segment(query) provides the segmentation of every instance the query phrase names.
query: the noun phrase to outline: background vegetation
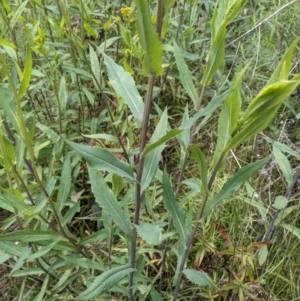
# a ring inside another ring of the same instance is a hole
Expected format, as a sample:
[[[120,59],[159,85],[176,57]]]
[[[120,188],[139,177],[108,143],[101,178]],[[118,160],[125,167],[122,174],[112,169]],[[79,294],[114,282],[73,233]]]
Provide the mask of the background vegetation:
[[[300,300],[299,248],[300,236],[299,212],[300,106],[298,85],[300,81],[299,54],[299,1],[235,0],[218,1],[172,0],[159,1],[19,0],[2,0],[0,7],[0,112],[1,116],[0,139],[0,285],[1,300],[222,300]]]

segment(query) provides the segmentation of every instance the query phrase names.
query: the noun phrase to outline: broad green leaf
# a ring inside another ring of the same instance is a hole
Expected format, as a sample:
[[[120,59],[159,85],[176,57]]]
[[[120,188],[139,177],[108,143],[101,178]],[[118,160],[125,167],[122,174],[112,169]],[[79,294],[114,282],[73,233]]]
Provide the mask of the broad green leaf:
[[[212,201],[207,203],[204,210],[203,217],[204,218],[209,214],[210,214],[215,207],[220,204],[223,200],[227,198],[246,181],[250,177],[257,171],[265,165],[270,159],[271,158],[265,158],[263,159],[243,167],[242,168],[238,170],[238,172],[225,183],[220,192],[216,195]]]
[[[18,230],[20,231],[11,232],[7,234],[0,236],[0,241],[16,241],[29,242],[33,242],[52,239],[52,240],[57,238],[61,236],[61,234],[57,232],[50,231],[34,230]]]
[[[140,156],[141,156],[141,158],[145,157],[146,154],[160,146],[175,137],[183,131],[183,129],[173,129],[169,131],[163,136],[156,141],[152,143],[147,144]]]
[[[59,100],[61,112],[64,116],[64,114],[66,110],[68,97],[68,93],[66,83],[65,77],[63,76],[62,75],[60,82],[59,90],[58,94],[59,96]]]
[[[185,223],[185,215],[183,210],[179,203],[177,202],[175,198],[173,189],[170,183],[167,175],[166,170],[164,170],[163,177],[163,202],[164,200],[165,207],[170,215],[171,215],[172,219],[181,239],[182,244],[186,243],[188,238],[187,235],[187,231]]]
[[[183,272],[185,275],[191,282],[200,286],[211,286],[217,289],[218,288],[208,275],[207,273],[198,271],[196,270],[188,269],[184,269]]]
[[[7,254],[19,257],[25,252],[25,248],[15,244],[15,243],[8,241],[0,241],[0,250],[4,251]]]
[[[191,145],[190,150],[191,148],[191,156],[198,164],[199,168],[199,172],[204,190],[206,195],[208,195],[209,192],[207,184],[207,165],[205,159],[205,157],[200,148],[196,145]]]
[[[268,246],[264,246],[260,248],[259,247],[258,256],[259,265],[262,266],[265,262],[267,258],[269,252],[268,251]]]
[[[88,166],[88,170],[92,188],[93,193],[96,201],[103,210],[105,212],[109,215],[119,228],[127,234],[131,236],[132,234],[132,227],[129,219],[124,213],[120,205],[110,189],[104,181],[102,177],[100,177],[94,169]]]
[[[280,210],[285,208],[286,207],[288,203],[288,199],[285,197],[281,195],[277,196],[276,196],[274,204],[272,206],[276,209]]]
[[[12,256],[13,255],[6,254],[2,254],[4,253],[0,252],[0,265],[1,265],[11,258]]]
[[[58,192],[57,197],[56,208],[60,215],[60,213],[61,213],[71,188],[71,165],[70,158],[68,154],[66,154],[64,158],[64,164],[62,170]]]
[[[150,296],[151,294],[151,300],[159,301],[163,301],[162,297],[153,286],[151,289]]]
[[[154,29],[150,16],[150,9],[147,1],[141,0],[133,0],[137,8],[137,29],[140,42],[145,52],[145,64],[147,75],[152,74],[155,76],[161,75],[163,70],[162,67],[162,47],[159,40],[158,36]]]
[[[289,186],[290,186],[293,181],[293,174],[291,166],[289,161],[285,155],[277,148],[275,144],[273,144],[273,152],[275,160],[283,174],[286,181]]]
[[[28,45],[27,50],[25,62],[25,66],[23,74],[23,78],[21,79],[21,83],[20,88],[17,95],[17,99],[19,102],[26,92],[29,85],[30,80],[31,76],[32,68],[32,57],[30,48]]]
[[[10,21],[10,30],[14,30],[13,29],[16,24],[16,23],[26,7],[26,6],[28,2],[28,0],[26,0],[22,2],[21,5],[19,5],[15,11],[11,20]]]
[[[50,276],[49,275],[48,273],[45,278],[44,280],[43,278],[43,284],[39,291],[39,292],[36,296],[32,301],[40,301],[44,300],[43,297],[44,299],[45,292],[48,286]]]
[[[91,93],[87,87],[85,86],[81,86],[82,91],[86,96],[92,106],[96,105],[95,104],[95,95]]]
[[[118,159],[117,157],[107,150],[101,148],[88,146],[72,142],[66,140],[66,142],[84,158],[88,162],[90,166],[98,170],[111,172],[130,179],[134,180],[133,170],[131,168],[129,164],[125,162]]]
[[[300,38],[296,38],[287,50],[281,60],[277,67],[268,81],[267,84],[268,85],[278,82],[278,81],[287,80],[290,72],[291,64],[291,59],[292,61],[294,51],[296,47],[299,42]]]
[[[217,34],[215,39],[212,44],[208,55],[208,59],[206,67],[204,71],[204,73],[200,83],[203,85],[209,85],[213,77],[224,61],[225,43],[226,28],[226,24],[222,24]]]
[[[96,79],[96,83],[94,77],[93,78],[94,86],[96,87],[101,86],[100,84],[100,80],[101,74],[99,61],[96,53],[91,45],[92,44],[89,44],[89,48],[90,62],[92,71]]]
[[[96,277],[91,285],[75,299],[76,300],[90,300],[100,296],[102,293],[112,288],[113,287],[125,277],[130,273],[134,271],[134,269],[130,268],[126,265],[127,266],[124,266],[113,268],[103,273],[99,276]]]
[[[165,147],[165,143],[162,143],[151,152],[145,155],[143,172],[141,182],[141,190],[143,191],[148,187],[156,173],[161,156],[162,151]],[[165,109],[155,130],[149,142],[149,144],[151,144],[157,141],[166,134],[166,132],[168,124],[168,120],[167,109]]]
[[[144,111],[144,104],[135,84],[133,77],[120,66],[118,65],[110,58],[102,52],[104,59],[104,63],[107,68],[109,80],[111,84],[115,90],[123,99],[130,109],[133,115],[140,124],[142,123]]]
[[[219,31],[221,26],[224,21],[224,17],[225,15],[228,2],[229,1],[219,1],[218,5],[214,7],[213,15],[210,21],[211,29],[211,42],[212,44],[216,37],[216,36]]]
[[[194,104],[194,108],[196,108],[199,97],[195,87],[193,81],[191,73],[186,64],[180,52],[180,50],[175,40],[173,41],[174,47],[174,53],[179,74],[181,81],[182,84],[185,90],[188,94]]]
[[[290,232],[294,235],[299,239],[300,239],[300,229],[295,227],[295,226],[288,224],[280,224],[280,226],[284,228]]]
[[[148,244],[153,245],[159,245],[161,242],[162,228],[157,225],[153,224],[145,223],[143,223],[139,225],[135,225],[135,226],[140,237],[148,243]]]

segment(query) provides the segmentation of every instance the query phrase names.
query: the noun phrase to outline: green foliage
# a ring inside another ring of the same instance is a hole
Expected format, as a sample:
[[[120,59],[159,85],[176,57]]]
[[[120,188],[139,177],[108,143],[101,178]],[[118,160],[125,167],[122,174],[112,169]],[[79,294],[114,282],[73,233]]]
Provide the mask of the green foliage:
[[[298,18],[296,1],[282,3],[240,0],[212,1],[150,1],[134,0],[129,7],[119,1],[29,1],[3,0],[0,9],[0,117],[0,282],[4,284],[0,291],[8,289],[8,300],[159,300],[275,300],[285,298],[293,300],[298,298],[295,266],[300,265],[298,252],[300,233],[298,221],[299,205],[295,200],[300,160],[297,129],[299,118],[298,86],[300,82],[295,55],[299,42],[297,22]]]

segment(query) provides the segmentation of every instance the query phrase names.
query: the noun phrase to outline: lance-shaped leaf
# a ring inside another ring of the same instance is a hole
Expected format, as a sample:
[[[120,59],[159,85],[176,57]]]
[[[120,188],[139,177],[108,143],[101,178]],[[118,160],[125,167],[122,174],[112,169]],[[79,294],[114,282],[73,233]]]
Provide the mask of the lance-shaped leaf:
[[[164,148],[165,144],[166,143],[163,143],[158,146],[151,152],[145,155],[143,172],[141,182],[141,190],[143,191],[148,187],[152,180],[157,170],[159,162],[161,158],[161,153]],[[168,124],[168,120],[167,109],[165,109],[155,130],[149,142],[149,144],[151,144],[157,141],[162,137],[165,135],[167,128]]]
[[[152,24],[149,11],[148,2],[143,0],[133,0],[137,8],[137,29],[139,37],[140,42],[145,52],[145,64],[147,75],[150,74],[157,76],[161,74],[163,70],[162,67],[162,47],[159,40],[157,33],[156,33]]]
[[[295,88],[299,85],[300,81],[300,74],[298,74],[290,81],[284,81],[270,85],[266,87],[253,99],[244,113],[239,123],[240,131],[236,134],[232,138],[225,147],[223,151],[225,152],[252,138],[256,134],[262,131],[270,124],[277,112],[284,99],[290,95]]]
[[[287,80],[289,75],[291,66],[291,62],[295,48],[299,42],[300,38],[296,38],[287,50],[282,58],[280,62],[275,70],[267,83],[267,85],[269,85],[282,80]]]
[[[199,285],[200,286],[211,286],[215,288],[217,288],[216,284],[214,283],[208,275],[207,273],[194,270],[190,269],[184,269],[183,272],[188,279],[195,284]]]
[[[241,94],[240,96],[241,88],[242,78],[244,74],[250,65],[250,61],[241,71],[237,73],[233,82],[231,86],[232,90],[230,94],[227,97],[222,107],[222,110],[219,117],[218,124],[218,134],[216,150],[215,150],[211,166],[214,168],[221,155],[225,146],[231,138],[231,134],[237,126],[238,118],[241,108]]]
[[[210,193],[209,192],[207,184],[207,165],[205,159],[205,157],[200,148],[196,145],[191,145],[191,154],[193,159],[197,162],[199,167],[199,171],[203,187],[206,194]]]
[[[0,236],[0,241],[13,241],[32,242],[46,240],[53,240],[61,236],[61,234],[57,232],[50,231],[34,230],[18,230],[20,231],[11,232],[7,234]]]
[[[279,167],[283,174],[288,185],[290,186],[293,180],[293,175],[291,166],[289,161],[285,155],[281,152],[279,148],[278,149],[274,143],[273,145],[273,153],[276,161]]]
[[[194,104],[194,108],[196,108],[197,107],[198,95],[195,87],[193,81],[191,73],[186,64],[180,52],[180,50],[177,44],[174,39],[173,43],[174,45],[174,53],[178,69],[181,82],[185,90],[188,94]]]
[[[101,86],[100,83],[101,74],[99,61],[96,53],[91,45],[89,45],[89,50],[90,58],[91,68],[93,73],[95,77],[95,78],[93,77],[94,86],[96,87]]]
[[[83,145],[77,143],[71,142],[66,140],[66,142],[84,158],[89,164],[91,166],[96,169],[111,172],[130,179],[134,179],[133,171],[128,163],[120,160],[112,154],[112,153],[105,149]]]
[[[184,130],[182,129],[172,129],[166,134],[162,137],[156,141],[152,143],[148,144],[147,145],[144,149],[142,153],[141,154],[141,158],[143,158],[146,154],[160,146],[168,141],[172,139],[182,132]]]
[[[224,23],[223,23],[220,28],[217,34],[215,39],[212,44],[208,55],[208,59],[206,67],[204,71],[204,73],[200,83],[204,85],[209,85],[213,77],[224,61],[225,43],[226,28],[226,24]]]
[[[250,177],[257,171],[265,165],[270,159],[271,158],[265,158],[263,159],[248,165],[242,168],[232,177],[225,183],[220,192],[216,195],[214,199],[206,205],[204,210],[203,217],[201,218],[205,218],[208,214],[210,214],[215,207],[220,204],[223,200],[227,198],[246,181]]]
[[[109,80],[111,84],[115,90],[123,99],[130,109],[133,115],[140,124],[142,123],[144,111],[144,104],[135,84],[133,77],[120,66],[118,65],[110,58],[102,52],[104,59],[104,63],[106,66],[108,73]]]
[[[90,300],[100,296],[102,293],[108,290],[114,286],[130,273],[134,271],[135,269],[130,268],[127,266],[123,266],[119,267],[113,268],[103,273],[99,276],[96,277],[91,285],[89,285],[87,289],[78,296],[75,300]]]
[[[243,7],[247,4],[248,0],[231,0],[233,1],[229,1],[226,11],[225,20],[226,24],[229,24],[234,18],[236,16],[242,11]]]
[[[132,227],[129,218],[126,216],[117,200],[110,189],[105,182],[102,177],[100,177],[94,169],[88,166],[88,170],[92,188],[93,193],[95,197],[96,202],[97,202],[104,212],[106,212],[119,228],[126,233],[131,236],[132,234]]]
[[[179,203],[175,200],[174,192],[170,183],[167,175],[166,170],[164,170],[163,177],[163,189],[164,203],[167,210],[171,216],[177,231],[178,232],[181,239],[182,244],[185,244],[187,241],[187,230],[185,224],[185,215],[183,210]]]
[[[59,101],[60,109],[62,113],[63,114],[64,114],[67,106],[68,93],[67,88],[66,81],[64,76],[62,76],[61,79],[59,89],[58,96],[59,94]]]
[[[25,66],[23,74],[23,78],[21,79],[21,83],[19,91],[17,95],[17,100],[20,100],[26,92],[27,88],[28,88],[31,76],[32,68],[32,57],[30,48],[28,45],[27,50],[25,62]]]

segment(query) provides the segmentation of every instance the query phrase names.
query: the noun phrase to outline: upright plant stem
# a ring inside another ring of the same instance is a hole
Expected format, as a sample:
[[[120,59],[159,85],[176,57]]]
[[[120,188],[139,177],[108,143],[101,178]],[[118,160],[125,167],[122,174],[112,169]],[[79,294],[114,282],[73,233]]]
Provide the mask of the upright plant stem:
[[[148,87],[145,102],[145,109],[142,123],[142,127],[140,139],[140,155],[146,146],[148,129],[148,125],[152,103],[152,99],[154,80],[154,75],[150,73],[148,80]],[[139,223],[141,202],[142,195],[141,188],[141,182],[143,170],[144,160],[143,158],[139,157],[139,160],[137,170],[136,182],[137,182],[136,186],[135,209],[134,224],[138,225]],[[135,264],[136,248],[136,237],[137,235],[136,230],[134,227],[131,241],[130,258],[130,267],[134,268]],[[130,301],[133,301],[133,277],[134,273],[132,272],[129,277],[129,291]]]

